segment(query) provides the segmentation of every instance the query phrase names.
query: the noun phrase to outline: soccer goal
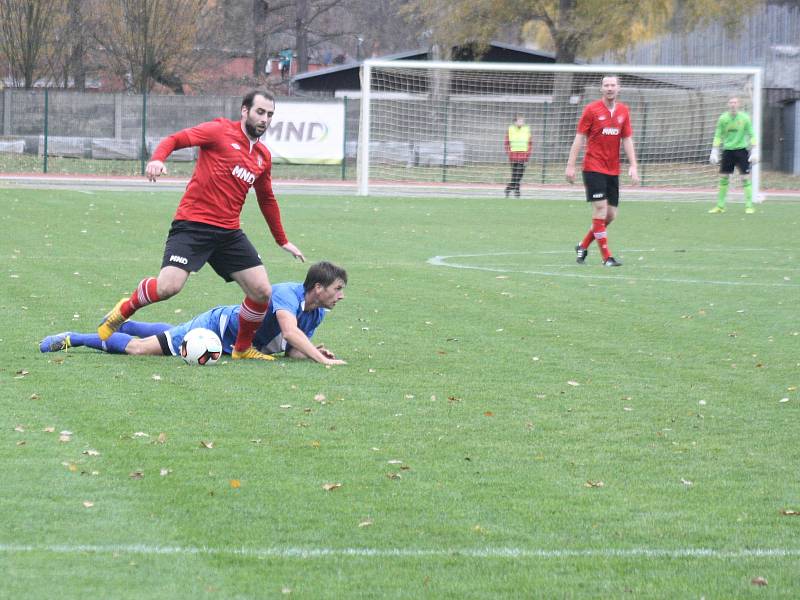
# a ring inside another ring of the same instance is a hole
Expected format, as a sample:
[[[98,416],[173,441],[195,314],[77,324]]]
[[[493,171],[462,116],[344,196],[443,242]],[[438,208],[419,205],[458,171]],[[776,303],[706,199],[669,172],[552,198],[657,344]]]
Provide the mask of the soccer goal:
[[[367,60],[362,67],[362,90],[358,158],[358,183],[361,196],[380,193],[502,196],[511,171],[504,145],[506,134],[516,115],[521,115],[532,132],[533,150],[521,184],[522,197],[583,198],[582,185],[567,186],[563,173],[582,107],[600,97],[601,78],[606,74],[618,74],[621,85],[620,100],[630,107],[642,186],[631,188],[623,153],[621,182],[625,198],[674,199],[714,198],[719,177],[718,168],[708,163],[716,122],[733,94],[740,98],[741,109],[751,114],[757,142],[760,134],[762,72],[759,68],[624,66]],[[731,198],[741,198],[741,186],[737,175],[731,179]],[[759,198],[759,168],[755,166],[752,173],[754,198]]]

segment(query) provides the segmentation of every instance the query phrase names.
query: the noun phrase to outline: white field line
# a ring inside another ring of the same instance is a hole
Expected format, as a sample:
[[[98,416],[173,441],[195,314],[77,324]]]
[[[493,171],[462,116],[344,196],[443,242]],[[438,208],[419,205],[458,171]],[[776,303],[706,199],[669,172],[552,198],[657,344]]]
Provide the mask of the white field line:
[[[565,277],[589,279],[598,279],[622,281],[643,281],[667,283],[760,287],[800,287],[799,283],[783,282],[760,282],[681,278],[632,276],[624,273],[617,275],[605,275],[584,272],[592,267],[583,267],[570,265],[571,271],[524,270],[508,268],[481,266],[459,262],[450,262],[450,259],[455,259],[532,254],[529,252],[507,252],[503,253],[489,253],[458,255],[440,255],[429,258],[426,262],[430,265],[460,269],[484,271],[498,273],[515,273],[553,277]],[[582,269],[583,272],[575,272]]]
[[[562,559],[577,558],[662,559],[701,558],[718,559],[789,558],[800,557],[800,549],[782,548],[725,549],[703,548],[678,548],[674,549],[644,548],[617,549],[611,548],[579,549],[534,549],[506,547],[424,549],[420,548],[314,548],[294,547],[240,548],[220,548],[201,546],[165,546],[141,544],[76,545],[56,544],[0,544],[0,553],[6,554],[41,553],[66,554],[124,554],[189,556],[193,555],[234,556],[259,559],[264,558],[305,559],[335,557],[376,558],[421,558],[458,557],[482,559]]]

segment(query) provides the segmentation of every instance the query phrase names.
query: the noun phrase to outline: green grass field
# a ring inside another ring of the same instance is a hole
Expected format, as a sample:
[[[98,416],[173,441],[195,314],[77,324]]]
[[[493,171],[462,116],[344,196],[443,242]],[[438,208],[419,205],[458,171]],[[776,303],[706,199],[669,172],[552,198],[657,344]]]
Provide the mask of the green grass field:
[[[350,364],[334,368],[294,361],[192,368],[175,358],[110,356],[82,348],[56,354],[38,353],[41,337],[65,330],[92,331],[100,317],[144,276],[155,274],[179,194],[1,190],[0,285],[0,463],[4,468],[0,497],[0,598],[798,598],[800,591],[800,497],[798,425],[800,418],[800,253],[795,242],[800,205],[766,203],[751,217],[737,204],[722,216],[705,214],[711,204],[624,202],[609,241],[622,269],[604,269],[593,246],[586,266],[575,265],[572,247],[589,226],[589,209],[583,202],[285,196],[280,200],[286,232],[311,260],[329,259],[349,269],[347,296],[328,317],[316,336]],[[192,278],[180,296],[141,311],[139,319],[178,322],[216,304],[241,302],[241,292],[206,268]],[[252,199],[245,210],[244,228],[261,252],[273,281],[302,280],[306,269],[273,244]]]

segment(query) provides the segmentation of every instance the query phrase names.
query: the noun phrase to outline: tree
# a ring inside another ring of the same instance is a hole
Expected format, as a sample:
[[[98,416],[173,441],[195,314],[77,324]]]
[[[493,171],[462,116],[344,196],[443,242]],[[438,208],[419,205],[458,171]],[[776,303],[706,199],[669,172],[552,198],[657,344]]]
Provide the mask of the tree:
[[[107,55],[111,68],[127,82],[128,87],[141,93],[148,91],[154,83],[159,83],[179,94],[183,93],[184,78],[194,69],[199,59],[199,54],[196,49],[199,32],[203,26],[208,0],[96,0],[96,11],[100,24],[95,29],[98,41]]]
[[[63,20],[65,4],[64,0],[0,0],[0,49],[5,56],[11,68],[10,76],[16,84],[21,84],[26,89],[30,89],[40,77],[51,77],[52,54],[58,49],[54,41],[55,35]]]
[[[572,63],[580,56],[588,56],[650,38],[666,30],[671,26],[692,27],[704,20],[723,19],[730,24],[738,23],[742,14],[764,0],[732,0],[722,3],[711,0],[468,0],[410,0],[405,10],[406,15],[422,20],[433,30],[433,39],[448,47],[472,41],[485,44],[494,38],[538,42],[541,47],[554,51],[557,63]],[[680,11],[684,14],[679,23],[673,17]]]

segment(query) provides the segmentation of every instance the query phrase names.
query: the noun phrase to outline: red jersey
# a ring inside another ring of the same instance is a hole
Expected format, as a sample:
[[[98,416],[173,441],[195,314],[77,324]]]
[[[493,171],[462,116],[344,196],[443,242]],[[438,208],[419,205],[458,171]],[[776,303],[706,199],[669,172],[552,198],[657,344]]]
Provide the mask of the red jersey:
[[[620,175],[620,147],[621,139],[632,137],[632,131],[628,107],[620,102],[616,102],[613,114],[609,110],[601,99],[586,105],[578,123],[577,132],[587,136],[587,142],[583,166],[583,170],[602,173],[610,175]]]
[[[271,186],[271,153],[261,141],[252,142],[243,131],[240,122],[220,118],[175,133],[162,140],[152,155],[152,159],[164,162],[171,152],[177,149],[199,145],[200,151],[196,166],[175,214],[175,219],[199,222],[227,229],[239,229],[241,212],[250,187],[254,187],[261,211],[276,242],[281,246],[288,242],[282,226],[279,208]]]

